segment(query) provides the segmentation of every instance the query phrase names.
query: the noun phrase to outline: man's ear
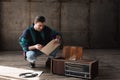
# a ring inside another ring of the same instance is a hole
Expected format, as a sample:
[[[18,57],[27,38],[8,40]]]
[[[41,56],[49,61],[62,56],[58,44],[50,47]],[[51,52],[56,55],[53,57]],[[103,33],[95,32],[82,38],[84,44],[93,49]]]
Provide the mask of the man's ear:
[[[36,24],[36,21],[34,21],[34,24]]]

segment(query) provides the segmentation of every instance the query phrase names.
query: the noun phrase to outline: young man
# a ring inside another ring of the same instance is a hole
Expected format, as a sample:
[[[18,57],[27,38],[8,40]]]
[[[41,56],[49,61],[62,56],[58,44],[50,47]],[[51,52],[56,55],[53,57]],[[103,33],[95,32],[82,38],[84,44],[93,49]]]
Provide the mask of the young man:
[[[22,34],[19,38],[19,42],[22,48],[25,53],[26,58],[30,63],[30,67],[33,68],[35,67],[35,63],[37,56],[41,55],[42,54],[43,54],[40,50],[48,43],[53,39],[55,39],[57,43],[58,42],[62,42],[60,41],[61,35],[57,32],[55,31],[48,27],[49,26],[44,25],[45,19],[45,17],[43,16],[37,16],[34,21],[34,24],[30,26],[26,29],[24,30]],[[50,67],[50,62],[51,58],[54,58],[55,57],[58,50],[59,49],[55,49],[49,56],[46,62],[46,67]]]

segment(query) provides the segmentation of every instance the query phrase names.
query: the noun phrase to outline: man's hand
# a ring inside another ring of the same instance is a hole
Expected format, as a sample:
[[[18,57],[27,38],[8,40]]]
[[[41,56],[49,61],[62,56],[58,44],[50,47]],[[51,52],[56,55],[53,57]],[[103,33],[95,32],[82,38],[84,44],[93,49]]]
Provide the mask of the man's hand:
[[[35,44],[37,45],[34,45],[35,49],[40,50],[44,47],[43,46],[39,44]]]
[[[53,40],[55,40],[55,44],[60,43],[60,36],[58,34],[55,39]]]
[[[60,42],[60,40],[58,39],[53,39],[56,41],[54,43],[56,44]]]
[[[27,47],[30,49],[28,50],[34,50],[35,49],[40,50],[44,47],[40,44],[37,44],[35,45]]]

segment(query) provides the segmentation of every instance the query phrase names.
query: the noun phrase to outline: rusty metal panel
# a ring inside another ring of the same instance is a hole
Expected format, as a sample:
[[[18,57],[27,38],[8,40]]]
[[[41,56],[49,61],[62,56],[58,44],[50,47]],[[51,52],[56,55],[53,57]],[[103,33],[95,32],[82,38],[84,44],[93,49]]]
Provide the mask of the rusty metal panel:
[[[1,31],[1,36],[2,42],[1,40],[2,44],[2,49],[7,50],[16,50],[20,49],[20,47],[18,43],[18,38],[24,29],[25,28],[27,27],[29,23],[28,16],[28,8],[27,3],[23,2],[18,2],[20,3],[16,2],[1,2],[1,7],[2,5],[1,10],[1,26],[2,24]]]
[[[61,32],[63,36],[64,44],[67,45],[73,45],[82,46],[85,48],[116,48],[120,47],[120,23],[119,25],[120,19],[120,14],[119,16],[120,8],[120,1],[118,0],[1,0],[0,3],[0,14],[1,28],[0,33],[1,41],[1,47],[6,50],[20,50],[20,47],[18,43],[18,38],[24,29],[33,22],[35,16],[40,15],[46,16],[46,20],[47,20],[45,24],[56,30]]]
[[[79,32],[72,32],[64,31],[63,33],[62,31],[64,41],[64,45],[68,45],[81,46],[85,48],[88,48],[89,47],[87,37],[88,39],[87,35],[88,37],[88,33],[83,31]]]
[[[89,47],[88,40],[88,16],[89,15],[88,12],[88,6],[89,0],[82,0],[78,1],[73,1],[63,2],[61,8],[61,30],[63,34],[63,38],[65,43],[65,45],[77,45],[85,47]]]
[[[0,2],[11,2],[13,0],[0,0]]]
[[[29,2],[58,2],[60,0],[26,0]]]
[[[60,10],[59,12],[60,8],[60,3],[56,2],[33,2],[35,3],[31,3],[31,12],[30,10],[31,14],[31,24],[33,21],[35,16],[36,16],[40,15],[45,16],[46,20],[46,23],[45,24],[58,31],[60,30],[59,27],[59,16]]]
[[[115,0],[92,0],[91,4],[90,13],[90,34],[91,38],[90,45],[91,43],[91,48],[115,48],[117,47],[117,43],[115,38],[116,38],[117,23],[116,19],[117,21],[117,9]]]
[[[118,24],[118,34],[117,38],[118,42],[118,48],[120,48],[120,0],[118,0],[118,5],[117,3],[118,7],[118,22],[117,20]]]

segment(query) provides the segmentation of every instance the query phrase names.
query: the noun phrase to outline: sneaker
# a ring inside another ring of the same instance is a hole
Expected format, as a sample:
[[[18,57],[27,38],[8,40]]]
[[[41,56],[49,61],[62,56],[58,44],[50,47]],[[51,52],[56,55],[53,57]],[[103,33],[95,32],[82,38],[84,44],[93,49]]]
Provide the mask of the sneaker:
[[[30,68],[35,68],[35,63],[31,63],[30,61]]]

